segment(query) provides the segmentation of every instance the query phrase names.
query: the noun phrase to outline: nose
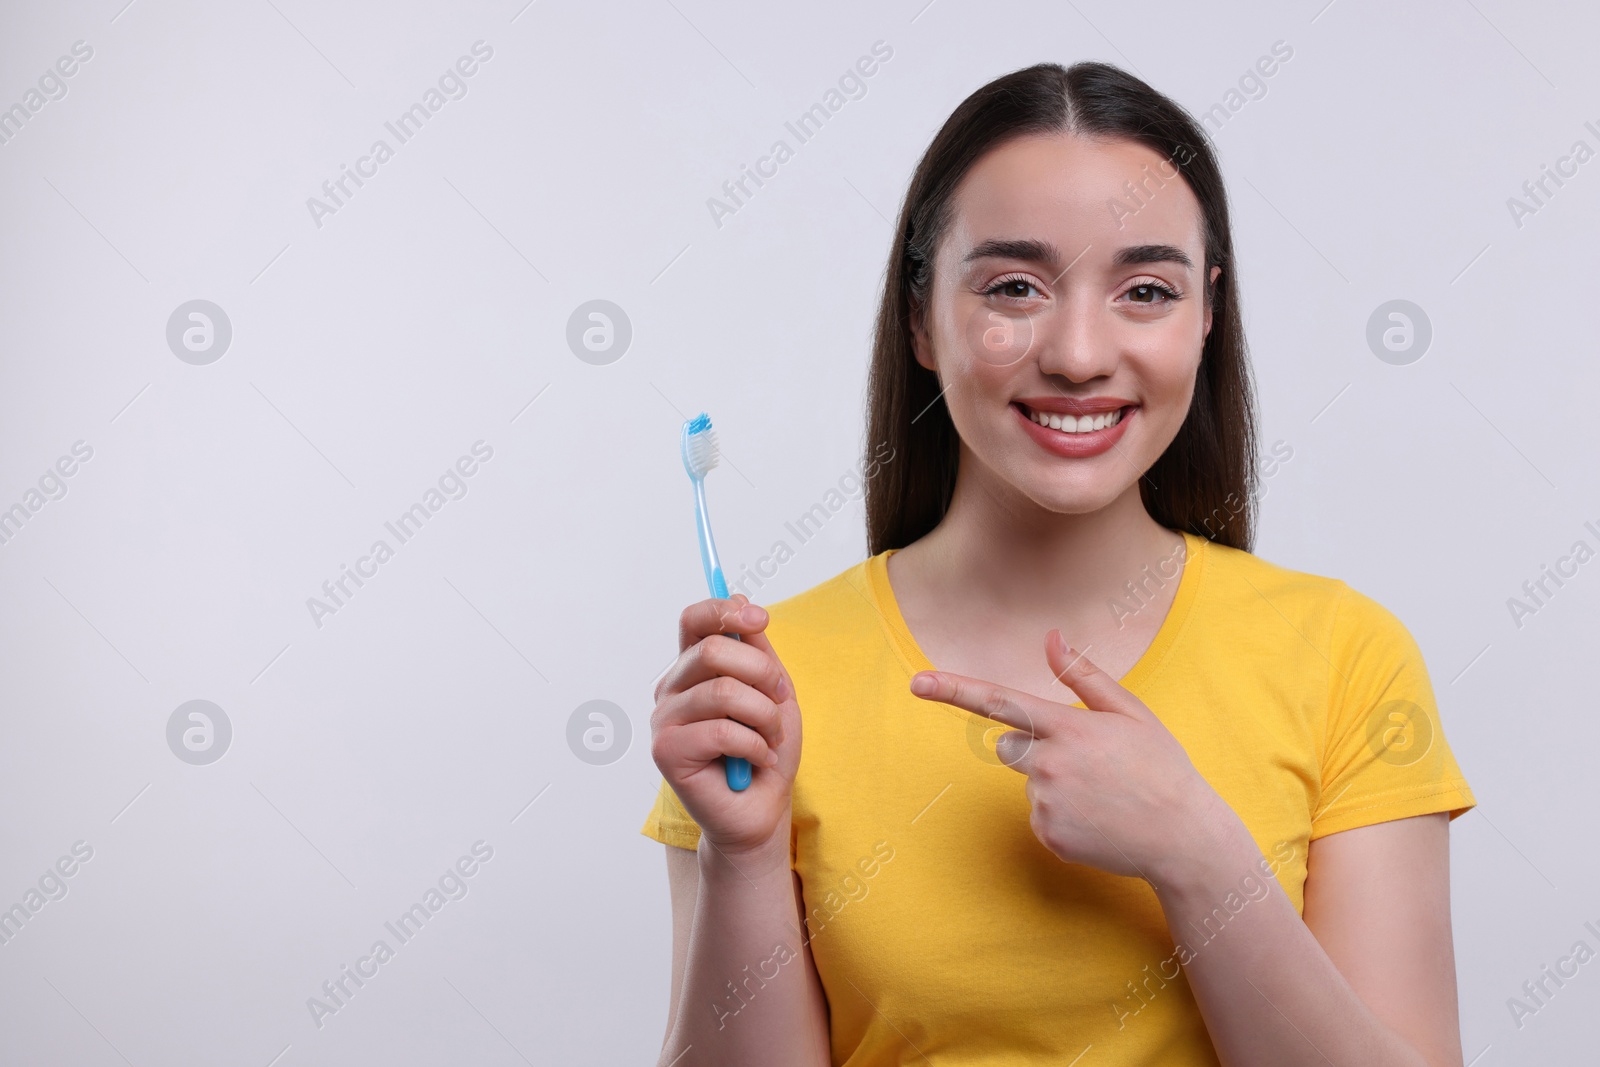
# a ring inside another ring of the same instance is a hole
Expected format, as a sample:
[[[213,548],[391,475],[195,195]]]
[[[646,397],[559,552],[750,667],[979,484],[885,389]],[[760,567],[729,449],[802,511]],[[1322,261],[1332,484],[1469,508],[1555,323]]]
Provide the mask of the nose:
[[[1078,384],[1109,375],[1115,370],[1119,358],[1116,325],[1110,312],[1097,304],[1092,296],[1085,294],[1076,298],[1066,297],[1048,314],[1037,317],[1034,323],[1034,344],[1039,370],[1048,376],[1058,376]]]

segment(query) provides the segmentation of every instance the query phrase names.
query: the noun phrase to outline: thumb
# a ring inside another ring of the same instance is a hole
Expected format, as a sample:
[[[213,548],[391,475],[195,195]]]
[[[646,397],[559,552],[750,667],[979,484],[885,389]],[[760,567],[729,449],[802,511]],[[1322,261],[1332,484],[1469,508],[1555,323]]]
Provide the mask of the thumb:
[[[1054,676],[1073,691],[1090,711],[1117,712],[1141,718],[1148,714],[1142,703],[1118,682],[1082,654],[1068,645],[1059,630],[1053,629],[1045,637],[1047,661]]]

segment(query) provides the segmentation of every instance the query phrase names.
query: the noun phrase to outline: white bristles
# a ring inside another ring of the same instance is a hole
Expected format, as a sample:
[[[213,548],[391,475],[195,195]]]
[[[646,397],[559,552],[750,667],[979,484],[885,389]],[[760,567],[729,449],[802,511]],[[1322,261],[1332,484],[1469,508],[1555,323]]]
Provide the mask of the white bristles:
[[[714,430],[709,428],[698,433],[689,434],[687,438],[687,457],[688,465],[696,476],[703,477],[718,464],[719,453]]]

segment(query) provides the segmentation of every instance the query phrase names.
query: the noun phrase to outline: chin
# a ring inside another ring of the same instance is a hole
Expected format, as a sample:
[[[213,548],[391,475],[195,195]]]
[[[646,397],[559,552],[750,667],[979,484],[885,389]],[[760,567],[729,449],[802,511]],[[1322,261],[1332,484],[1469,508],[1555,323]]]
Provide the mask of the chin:
[[[1090,514],[1108,507],[1134,486],[1108,465],[1100,471],[1080,470],[1070,473],[1060,470],[1040,470],[1036,464],[1018,462],[1008,468],[1004,476],[1014,490],[1045,511],[1065,515]],[[1114,461],[1121,469],[1131,475],[1133,470],[1119,458]]]

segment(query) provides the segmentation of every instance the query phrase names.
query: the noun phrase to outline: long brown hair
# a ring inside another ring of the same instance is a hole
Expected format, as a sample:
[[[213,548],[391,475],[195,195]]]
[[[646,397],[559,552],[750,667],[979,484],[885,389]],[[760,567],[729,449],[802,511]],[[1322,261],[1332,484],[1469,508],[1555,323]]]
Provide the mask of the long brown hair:
[[[1204,279],[1215,265],[1223,269],[1215,284],[1203,287],[1214,317],[1203,347],[1190,409],[1173,442],[1140,480],[1141,500],[1156,522],[1249,552],[1256,522],[1256,423],[1251,377],[1239,306],[1228,205],[1218,165],[1203,130],[1183,108],[1136,77],[1103,62],[1081,62],[1068,67],[1046,62],[1004,75],[972,93],[952,113],[919,162],[901,208],[878,315],[868,389],[867,456],[894,455],[894,462],[869,464],[865,498],[869,553],[903,547],[932,530],[946,514],[955,487],[959,441],[934,374],[916,362],[910,333],[915,309],[927,307],[935,251],[950,219],[952,192],[982,154],[1015,137],[1046,132],[1121,138],[1143,144],[1173,162],[1200,203],[1205,243]]]

